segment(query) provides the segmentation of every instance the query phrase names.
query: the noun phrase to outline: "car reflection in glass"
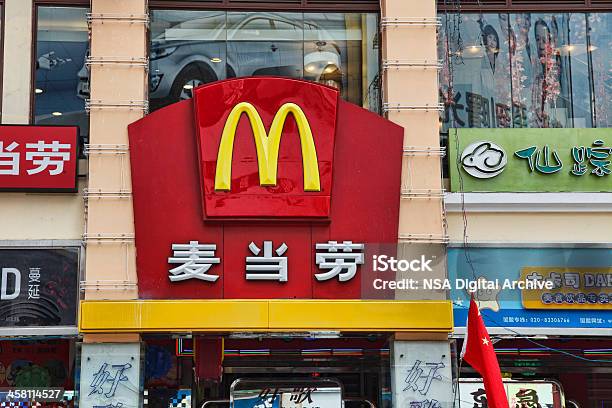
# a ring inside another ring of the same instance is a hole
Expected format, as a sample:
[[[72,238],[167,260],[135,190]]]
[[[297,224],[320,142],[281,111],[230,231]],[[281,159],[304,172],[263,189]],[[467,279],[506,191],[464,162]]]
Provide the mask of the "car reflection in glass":
[[[274,75],[312,80],[339,88],[341,84],[341,62],[340,49],[337,44],[322,39],[332,37],[315,24],[306,23],[302,29],[302,19],[296,20],[274,13],[219,13],[178,23],[165,28],[158,34],[153,33],[150,47],[149,98],[152,110],[191,97],[194,88],[202,84],[222,79],[243,76]],[[88,72],[84,65],[79,73],[80,81],[78,93],[81,98],[88,98]]]

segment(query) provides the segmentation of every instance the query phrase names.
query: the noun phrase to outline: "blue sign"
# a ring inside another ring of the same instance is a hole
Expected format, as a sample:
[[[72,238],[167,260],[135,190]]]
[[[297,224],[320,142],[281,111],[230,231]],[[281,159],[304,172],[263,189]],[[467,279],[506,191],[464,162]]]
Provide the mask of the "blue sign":
[[[517,328],[612,329],[612,283],[612,248],[512,248],[474,247],[470,248],[448,248],[448,269],[454,313],[454,327],[465,327],[470,295],[467,287],[477,288],[475,297],[478,301],[485,324],[491,333],[512,333]],[[529,291],[516,283],[525,281],[535,275],[542,282],[550,281],[552,287]],[[590,294],[587,298],[595,300],[580,303],[565,301],[574,290],[578,295],[582,292]],[[551,297],[565,300],[561,302],[544,302]]]

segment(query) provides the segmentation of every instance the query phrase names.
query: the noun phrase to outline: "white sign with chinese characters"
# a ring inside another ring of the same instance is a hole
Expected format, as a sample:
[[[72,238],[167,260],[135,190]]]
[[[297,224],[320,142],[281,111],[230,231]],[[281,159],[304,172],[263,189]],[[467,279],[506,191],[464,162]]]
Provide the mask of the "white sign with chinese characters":
[[[563,395],[560,389],[556,383],[544,381],[522,382],[505,380],[504,384],[510,408],[560,408],[564,406],[563,402]],[[461,380],[457,394],[458,408],[487,408],[488,406],[484,384],[476,380]]]
[[[71,145],[54,140],[50,143],[46,143],[42,140],[35,143],[25,143],[26,150],[24,163],[28,169],[26,171],[28,175],[38,174],[46,170],[50,176],[60,175],[64,170],[64,163],[70,160],[70,155]],[[14,141],[4,147],[4,141],[0,141],[0,174],[5,175],[14,175],[16,176],[20,174],[20,163],[21,155],[15,150],[20,144]]]
[[[79,408],[139,408],[141,371],[140,356],[141,344],[135,343],[119,344],[115,343],[82,344],[81,358],[79,402]]]
[[[220,275],[214,274],[213,266],[221,263],[221,259],[215,255],[217,245],[210,243],[202,244],[198,241],[191,241],[187,244],[172,244],[173,256],[168,258],[168,264],[177,264],[179,265],[169,270],[169,279],[173,282],[196,279],[212,283],[216,282]],[[315,263],[322,272],[314,275],[318,281],[325,281],[337,278],[341,282],[345,282],[354,278],[357,272],[358,266],[364,264],[364,243],[329,241],[325,243],[316,243]],[[289,277],[287,252],[290,248],[283,242],[276,246],[272,241],[264,240],[262,247],[251,241],[248,248],[252,255],[245,258],[245,280],[268,280],[282,282],[287,282]]]
[[[392,363],[391,370],[393,407],[418,408],[449,408],[453,405],[452,382],[452,374],[449,343],[445,341],[396,341],[392,342],[391,355]]]

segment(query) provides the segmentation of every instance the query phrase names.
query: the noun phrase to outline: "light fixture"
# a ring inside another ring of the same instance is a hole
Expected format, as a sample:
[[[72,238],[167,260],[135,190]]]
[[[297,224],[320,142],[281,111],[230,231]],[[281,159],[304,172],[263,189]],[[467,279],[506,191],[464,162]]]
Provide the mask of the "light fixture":
[[[52,112],[52,115],[55,116],[61,116],[62,114],[62,112],[54,111],[56,112]]]
[[[589,53],[590,52],[594,51],[598,49],[598,47],[594,45],[590,45],[588,48]]]
[[[472,53],[476,53],[478,52],[480,47],[479,47],[475,45],[471,46],[467,49]]]
[[[325,68],[323,72],[326,73],[331,73],[337,70],[337,66],[336,65],[330,64]]]
[[[43,89],[37,88],[36,87],[35,92],[36,94],[40,94],[43,93]]]
[[[566,44],[564,45],[563,45],[557,49],[560,55],[567,56],[571,54],[572,56],[576,56],[581,55],[586,53],[586,52],[592,50],[585,44]]]
[[[214,63],[218,63],[222,62],[222,59],[218,57],[214,57],[209,60]]]
[[[318,73],[318,74],[334,72],[341,64],[339,55],[335,52],[318,50],[314,52],[309,53],[304,56],[304,70],[309,73]]]
[[[183,87],[183,89],[189,90],[193,89],[194,86],[191,84],[185,84]]]

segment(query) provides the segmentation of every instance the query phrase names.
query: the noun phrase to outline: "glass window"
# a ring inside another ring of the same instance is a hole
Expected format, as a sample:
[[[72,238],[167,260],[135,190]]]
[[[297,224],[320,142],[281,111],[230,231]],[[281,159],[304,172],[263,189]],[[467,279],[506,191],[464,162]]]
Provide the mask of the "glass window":
[[[598,33],[591,32],[587,36],[587,16],[583,13],[504,13],[500,14],[448,14],[444,16],[438,49],[444,65],[440,77],[440,97],[446,108],[441,118],[444,132],[450,127],[536,127],[592,127],[594,112],[610,110],[610,36],[608,27],[602,22],[609,14],[594,14],[588,19],[598,18],[602,23],[597,23]],[[600,42],[602,51],[596,55],[599,48],[594,42]]]
[[[596,127],[612,127],[612,13],[593,13],[588,16],[589,32],[588,55],[591,60],[593,76],[593,81]]]
[[[230,12],[227,18],[227,69],[229,77],[235,77],[265,75],[273,75],[299,78],[303,78],[303,42],[302,13]]]
[[[305,27],[304,34],[304,77],[339,89],[344,99],[363,106],[375,112],[379,111],[379,79],[378,23],[376,14],[344,13],[305,13],[304,18]]]
[[[82,139],[87,137],[89,129],[88,117],[85,111],[85,99],[89,97],[89,72],[85,64],[89,41],[88,30],[86,15],[88,9],[84,8],[64,7],[37,7],[37,18],[36,57],[35,63],[36,76],[34,91],[35,95],[34,109],[35,113],[34,120],[36,124],[79,125]]]
[[[567,15],[561,14],[513,14],[511,20],[511,36],[516,36],[515,45],[511,56],[513,65],[512,85],[513,89],[513,103],[516,112],[519,108],[521,119],[514,123],[520,127],[573,127],[571,111],[572,107],[570,91],[570,63],[571,47],[569,39],[569,27]]]
[[[453,41],[446,41],[443,35],[439,49],[443,51],[445,66],[441,73],[441,94],[446,108],[443,117],[444,130],[450,127],[511,127],[511,104],[510,67],[507,14],[470,14],[462,16],[460,32],[453,33],[458,27],[458,21],[454,21],[452,16],[443,24],[446,35],[454,35]]]
[[[569,57],[569,75],[571,95],[571,105],[572,127],[577,128],[589,128],[593,126],[592,117],[593,108],[591,102],[590,68],[586,23],[586,15],[582,13],[569,14],[569,41],[567,45],[561,47],[561,55]]]
[[[234,77],[264,75],[276,75],[311,80],[338,88],[345,99],[378,112],[380,108],[378,38],[378,18],[376,14],[347,13],[305,13],[188,11],[153,10],[151,26],[149,97],[151,109],[156,109],[174,102],[191,97],[193,88],[204,83]]]
[[[187,11],[155,10],[151,12],[150,43],[149,97],[151,111],[180,100],[192,97],[192,89],[204,83],[226,78],[226,20],[227,16],[225,12],[207,11]]]

